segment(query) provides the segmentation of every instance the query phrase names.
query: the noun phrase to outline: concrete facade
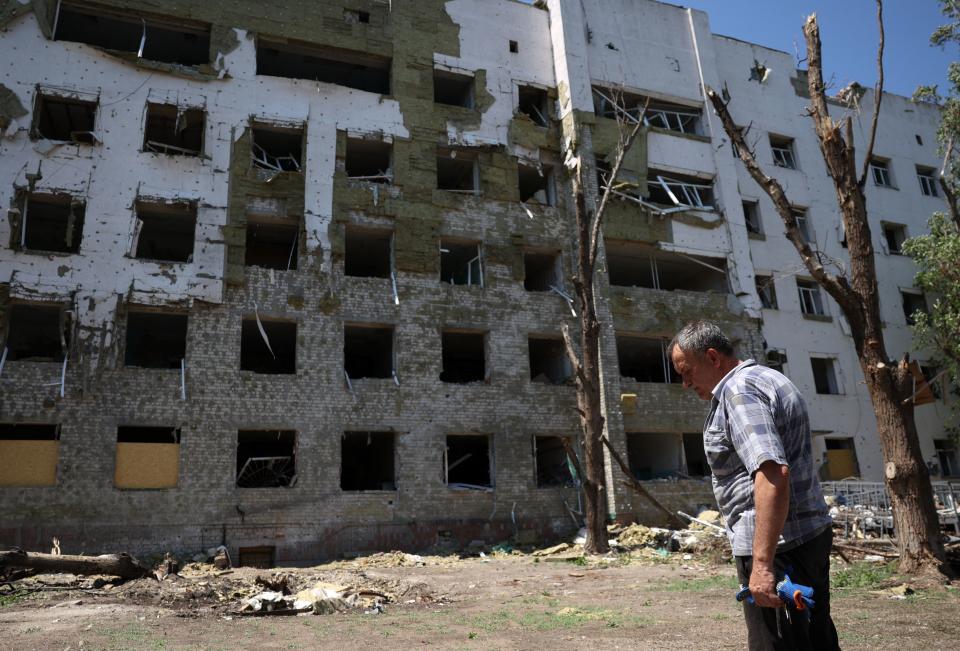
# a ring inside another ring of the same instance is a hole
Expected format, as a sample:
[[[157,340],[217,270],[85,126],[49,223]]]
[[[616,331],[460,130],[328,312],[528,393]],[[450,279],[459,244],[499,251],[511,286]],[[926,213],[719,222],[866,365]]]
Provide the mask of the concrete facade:
[[[786,350],[788,374],[809,397],[820,455],[828,438],[853,438],[861,476],[879,479],[880,463],[872,414],[843,321],[824,295],[827,315],[802,315],[795,282],[801,262],[778,227],[776,214],[733,156],[717,119],[704,105],[703,85],[730,88],[733,116],[750,125],[760,161],[776,172],[827,254],[842,260],[836,208],[788,54],[711,34],[707,14],[644,0],[550,0],[542,8],[510,0],[277,2],[265,16],[257,3],[132,2],[111,0],[100,3],[8,3],[0,16],[0,49],[11,54],[0,66],[0,199],[0,328],[9,351],[64,333],[53,355],[12,354],[0,368],[0,466],[55,458],[56,470],[0,474],[0,543],[43,549],[57,535],[67,551],[91,551],[272,547],[277,561],[316,559],[350,551],[431,545],[446,538],[496,540],[527,529],[551,536],[573,528],[577,488],[538,479],[538,462],[557,464],[546,448],[577,431],[574,392],[554,352],[562,321],[572,319],[567,301],[574,248],[566,150],[577,137],[582,162],[592,170],[616,146],[616,121],[595,112],[596,89],[648,97],[664,111],[627,161],[645,203],[626,198],[613,203],[604,228],[606,259],[600,278],[604,393],[609,438],[670,508],[691,508],[712,502],[694,441],[707,407],[674,383],[658,357],[663,341],[689,318],[710,317],[726,326],[743,356],[764,357],[769,347]],[[918,234],[940,201],[921,195],[914,166],[936,167],[936,110],[885,95],[876,153],[888,160],[898,189],[870,187],[871,216]],[[890,353],[911,349],[898,289],[910,287],[913,270],[904,256],[877,253]],[[141,247],[179,206],[195,223],[186,261],[156,261]],[[204,112],[199,156],[156,147],[144,133],[159,105],[175,114],[171,138],[185,138],[188,110]],[[700,206],[659,205],[649,190],[660,175],[710,187]],[[653,519],[652,509],[625,489],[611,465],[608,498],[611,517]],[[67,253],[31,246],[43,208],[65,217]],[[167,321],[150,340],[137,321],[156,313],[186,316],[186,334],[175,360],[164,346],[183,321]],[[841,394],[816,394],[809,356],[834,356]],[[934,457],[944,403],[917,409],[924,451]],[[57,102],[94,108],[92,129],[71,113],[66,137],[54,138]],[[768,133],[792,138],[797,170],[773,167]],[[773,274],[780,309],[762,309],[755,274]],[[762,234],[748,233],[741,202],[757,200]],[[136,346],[166,356],[158,369],[134,360]],[[695,128],[670,128],[673,114],[695,114]],[[256,262],[279,243],[288,262]],[[205,59],[182,63],[190,48],[208,44]],[[358,468],[375,468],[380,486],[366,486]],[[99,24],[133,37],[105,41]],[[454,258],[478,244],[478,261]],[[251,456],[262,470],[251,480],[245,473]],[[23,434],[24,423],[58,426]],[[770,72],[747,81],[758,62]],[[55,309],[42,326],[39,307]],[[587,192],[599,191],[591,171]]]

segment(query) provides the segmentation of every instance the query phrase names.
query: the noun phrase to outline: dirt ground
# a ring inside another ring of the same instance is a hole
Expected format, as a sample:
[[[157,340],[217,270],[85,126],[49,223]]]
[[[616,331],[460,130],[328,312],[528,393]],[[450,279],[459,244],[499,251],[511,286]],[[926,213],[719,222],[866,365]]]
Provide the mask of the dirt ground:
[[[69,575],[45,575],[16,582],[19,592],[0,592],[0,649],[73,651],[110,650],[377,649],[435,648],[440,649],[742,649],[746,643],[740,610],[733,597],[736,581],[732,565],[701,563],[677,553],[667,557],[623,555],[603,562],[572,556],[501,555],[467,559],[426,557],[415,564],[402,561],[410,555],[395,554],[299,569],[267,570],[240,567],[223,574],[184,571],[161,582],[146,578],[114,586]],[[956,649],[960,625],[960,590],[937,589],[901,596],[890,590],[889,568],[875,563],[846,566],[837,559],[835,583],[833,610],[843,649]],[[365,614],[363,608],[323,615],[250,617],[236,614],[244,597],[256,592],[255,576],[269,577],[284,572],[295,590],[322,581],[367,587],[391,596],[382,613]],[[41,580],[48,588],[31,592],[29,586]]]

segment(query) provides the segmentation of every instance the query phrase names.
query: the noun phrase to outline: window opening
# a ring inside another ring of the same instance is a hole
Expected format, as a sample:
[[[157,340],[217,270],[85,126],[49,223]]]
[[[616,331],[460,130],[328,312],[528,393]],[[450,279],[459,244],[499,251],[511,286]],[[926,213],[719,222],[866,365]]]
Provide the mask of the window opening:
[[[643,287],[668,291],[682,290],[689,291],[711,291],[721,293],[729,293],[726,266],[726,260],[657,250],[646,244],[623,241],[609,241],[607,245],[607,265],[611,286]]]
[[[292,487],[296,482],[295,444],[296,432],[289,430],[238,430],[236,486],[242,488]]]
[[[773,156],[774,166],[790,169],[797,169],[797,166],[794,153],[794,139],[770,134],[770,144]]]
[[[356,51],[330,48],[299,42],[282,42],[260,37],[256,50],[256,74],[295,79],[302,79],[333,84],[364,91],[385,95],[390,94],[390,81],[391,59]]]
[[[296,270],[298,263],[298,254],[300,230],[299,224],[289,222],[285,223],[266,219],[252,218],[248,216],[246,228],[245,257],[245,265],[280,270]]]
[[[837,377],[834,359],[826,358],[812,357],[811,363],[816,391],[819,394],[837,395],[841,393]]]
[[[655,204],[680,206],[706,210],[713,210],[713,183],[706,183],[694,177],[668,176],[653,170],[648,177],[649,200]]]
[[[446,451],[445,460],[446,482],[449,488],[484,489],[493,488],[492,471],[493,461],[490,438],[486,435],[447,435],[446,440]]]
[[[924,168],[917,166],[916,170],[922,193],[926,196],[934,197],[938,197],[937,184],[935,178],[936,171],[930,168]]]
[[[474,109],[474,86],[475,80],[473,76],[435,69],[433,74],[434,88],[434,103],[462,107],[470,109]]]
[[[754,276],[757,290],[763,308],[770,309],[778,309],[777,299],[773,276],[769,275],[758,275]]]
[[[553,168],[548,165],[542,165],[535,167],[519,164],[518,169],[519,190],[521,202],[532,201],[540,205],[551,206],[555,205],[553,177]]]
[[[531,382],[546,384],[565,384],[571,376],[571,370],[562,339],[558,337],[529,336],[528,346],[530,373]]]
[[[440,377],[441,382],[458,383],[480,382],[486,379],[486,359],[485,332],[444,331],[441,335],[442,353],[442,371]]]
[[[916,321],[916,313],[928,314],[928,311],[925,296],[921,293],[901,290],[902,302],[905,318],[908,325],[914,325]]]
[[[776,370],[782,374],[786,375],[787,355],[785,349],[775,348],[771,348],[766,351],[766,366],[772,369]]]
[[[395,462],[395,447],[396,435],[389,431],[356,431],[344,433],[341,438],[341,462],[340,485],[342,491],[396,491]]]
[[[370,15],[368,11],[344,9],[344,21],[350,24],[368,24],[370,21]]]
[[[205,122],[205,111],[196,107],[187,109],[173,105],[149,103],[147,107],[144,141],[144,150],[162,154],[196,156],[202,153]]]
[[[902,246],[906,239],[906,229],[904,225],[885,223],[882,226],[883,235],[886,244],[887,252],[891,254],[902,254]]]
[[[625,116],[635,124],[638,119],[648,99],[640,95],[624,91],[620,89],[614,89],[592,86],[595,115],[615,119],[618,115]]]
[[[545,127],[549,125],[548,116],[548,95],[546,90],[530,86],[520,85],[518,88],[518,111],[527,116],[537,125]]]
[[[667,341],[659,338],[649,338],[630,335],[623,335],[617,334],[616,341],[619,370],[622,377],[631,378],[640,383],[682,383],[681,377],[674,371],[670,358],[667,353]]]
[[[390,326],[356,325],[345,325],[344,330],[344,364],[347,375],[351,380],[363,378],[392,378],[394,371],[394,359],[393,348],[394,328]]]
[[[178,486],[181,431],[171,427],[138,426],[118,426],[117,433],[114,487],[126,489],[150,489],[173,488]]]
[[[888,161],[875,159],[870,163],[874,184],[878,186],[891,188],[893,187],[891,174]]]
[[[25,250],[44,251],[75,254],[79,252],[85,217],[85,203],[67,194],[47,194],[29,193],[24,199],[19,233],[20,241],[12,243]]]
[[[797,222],[798,229],[804,241],[809,244],[815,244],[815,239],[810,224],[807,211],[805,208],[793,208],[793,214]]]
[[[346,147],[345,170],[347,177],[351,179],[379,183],[391,183],[393,179],[392,164],[392,143],[382,141],[356,138],[348,138]]]
[[[297,326],[296,322],[265,319],[256,316],[244,316],[241,326],[240,370],[264,374],[296,374]]]
[[[42,138],[53,141],[61,141],[88,144],[95,144],[97,139],[94,133],[98,102],[62,97],[57,97],[40,94],[37,99],[36,111],[31,135],[35,138]]]
[[[825,479],[837,481],[860,475],[854,440],[850,438],[824,438],[826,460]]]
[[[392,270],[392,231],[387,231],[366,229],[347,225],[345,239],[344,272],[347,276],[361,277],[390,278]]]
[[[627,442],[628,466],[635,479],[643,481],[677,476],[681,472],[682,456],[684,451],[682,437],[677,433],[626,432]]]
[[[65,310],[59,305],[15,304],[7,306],[6,360],[11,361],[24,360],[62,362],[69,346],[70,326],[70,312]]]
[[[509,51],[512,53],[518,53],[519,49],[518,44],[518,42],[513,40],[509,40]]]
[[[700,134],[700,112],[681,105],[651,101],[644,115],[644,122],[649,126],[687,134]]]
[[[283,129],[260,126],[253,126],[252,131],[252,161],[254,166],[263,169],[279,172],[301,172],[303,135],[302,129]]]
[[[479,188],[479,175],[477,162],[475,157],[472,153],[455,150],[439,150],[437,158],[437,189],[472,194],[476,194]]]
[[[568,458],[564,444],[565,437],[555,436],[534,436],[533,439],[536,479],[537,487],[571,486],[575,484],[574,471]]]
[[[56,424],[10,423],[0,423],[0,457],[3,461],[0,465],[0,487],[23,487],[52,486],[56,485],[56,480],[60,433],[60,426]]]
[[[940,475],[944,477],[955,477],[960,476],[960,459],[955,441],[951,439],[934,439],[934,443],[940,470]]]
[[[749,233],[760,235],[763,234],[762,224],[760,216],[758,202],[754,201],[744,201],[742,204],[746,228]]]
[[[811,315],[826,316],[826,311],[819,286],[815,281],[797,279],[797,285],[802,314]]]
[[[524,252],[524,289],[528,291],[547,292],[553,287],[561,288],[561,272],[560,257],[559,253],[533,252]]]
[[[125,359],[125,366],[148,368],[177,369],[181,368],[181,361],[185,358],[187,327],[187,313],[142,312],[130,311],[127,316]]]
[[[276,546],[256,546],[254,547],[240,547],[238,553],[238,565],[242,567],[253,567],[265,569],[273,568],[275,566]]]
[[[136,223],[133,238],[134,257],[138,259],[175,262],[191,262],[193,255],[197,214],[197,202],[182,202],[162,203],[138,200],[135,205]]]
[[[682,435],[684,456],[686,464],[686,474],[691,477],[707,477],[711,475],[711,471],[704,451],[703,436],[701,433],[683,433]]]
[[[464,243],[446,240],[441,240],[440,245],[441,271],[441,282],[447,282],[452,285],[472,285],[483,287],[483,269],[481,244],[477,242]]]

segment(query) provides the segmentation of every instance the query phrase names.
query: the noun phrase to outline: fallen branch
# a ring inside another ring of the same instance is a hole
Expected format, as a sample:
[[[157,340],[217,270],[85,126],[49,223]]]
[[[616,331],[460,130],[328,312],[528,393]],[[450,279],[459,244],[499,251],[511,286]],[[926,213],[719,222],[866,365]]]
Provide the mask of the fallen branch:
[[[885,552],[868,548],[865,548],[853,545],[834,542],[833,546],[835,550],[843,550],[855,552],[867,555],[874,555],[881,556],[885,558],[899,558],[900,554]]]
[[[86,575],[112,575],[127,579],[141,578],[153,574],[150,569],[142,565],[133,557],[126,553],[96,556],[60,555],[26,552],[20,549],[0,551],[0,568],[11,567],[30,568],[40,572],[67,573]]]
[[[673,526],[680,529],[686,528],[686,524],[658,500],[638,481],[634,478],[627,465],[619,454],[612,446],[606,437],[602,437],[602,441],[627,478],[623,483],[641,495],[657,508],[667,518],[669,523]]]

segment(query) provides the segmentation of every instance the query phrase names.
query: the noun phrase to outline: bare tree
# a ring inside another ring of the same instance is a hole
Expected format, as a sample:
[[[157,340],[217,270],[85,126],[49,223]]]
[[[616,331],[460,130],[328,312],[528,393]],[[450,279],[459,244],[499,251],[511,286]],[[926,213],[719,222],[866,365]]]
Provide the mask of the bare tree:
[[[885,467],[886,486],[890,495],[900,553],[899,571],[914,573],[947,572],[928,471],[921,452],[913,412],[913,383],[907,354],[898,362],[892,361],[886,351],[880,313],[876,269],[864,190],[873,151],[883,90],[883,59],[884,39],[882,1],[877,0],[877,16],[880,34],[877,60],[878,74],[869,140],[859,177],[856,162],[851,116],[836,123],[829,115],[823,78],[820,35],[815,13],[808,17],[804,26],[808,60],[809,111],[826,165],[833,182],[847,240],[850,260],[849,278],[838,264],[836,273],[827,269],[833,264],[823,253],[812,249],[800,231],[794,211],[781,185],[762,170],[720,95],[708,88],[707,95],[751,176],[772,200],[784,224],[787,237],[796,249],[810,274],[839,305],[851,329],[854,345],[874,408]]]

